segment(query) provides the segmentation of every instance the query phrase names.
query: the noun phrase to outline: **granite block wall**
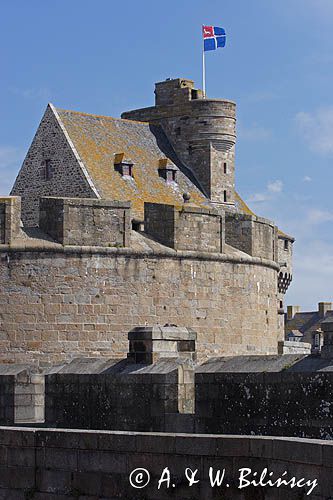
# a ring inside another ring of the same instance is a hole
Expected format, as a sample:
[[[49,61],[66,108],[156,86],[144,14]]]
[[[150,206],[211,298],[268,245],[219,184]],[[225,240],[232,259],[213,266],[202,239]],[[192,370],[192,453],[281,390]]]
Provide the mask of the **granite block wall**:
[[[0,378],[0,425],[12,425],[15,420],[15,376],[11,375],[2,375]]]
[[[111,500],[117,498],[131,499],[160,500],[167,498],[184,499],[264,500],[271,500],[308,498],[312,500],[326,500],[332,495],[332,446],[328,442],[286,438],[270,438],[230,436],[203,436],[125,432],[77,431],[25,428],[17,429],[2,427],[0,431],[0,498],[19,500],[92,499]],[[277,480],[285,471],[287,479],[306,479],[297,486],[250,486],[240,489],[241,483],[240,477],[242,468],[248,468],[260,475],[266,468]],[[210,467],[212,479],[219,472],[226,475],[220,486],[213,487],[210,478]],[[196,471],[195,478],[198,482],[190,486],[185,472],[187,468]],[[158,484],[166,467],[170,472],[170,482],[162,482],[159,489]]]
[[[64,245],[124,247],[129,246],[131,226],[130,203],[102,200],[48,197],[40,199],[40,221],[39,226],[41,230],[48,234],[58,242]]]
[[[331,396],[333,387],[333,372],[309,373],[294,373],[286,370],[278,373],[196,373],[196,432],[205,433],[247,434],[304,437],[319,439],[333,439],[333,401]]]
[[[45,379],[44,375],[30,373],[27,367],[12,364],[0,366],[0,425],[12,425],[16,423],[40,423],[44,422],[45,386]]]
[[[46,425],[52,427],[96,429],[135,430],[164,432],[166,427],[165,419],[169,416],[178,412],[178,373],[176,369],[169,373],[149,374],[151,373],[109,374],[54,374],[46,376],[46,400],[45,417]]]
[[[57,247],[49,250],[34,248],[29,250],[7,249],[0,250],[0,362],[37,364],[44,366],[65,362],[79,356],[125,357],[128,350],[127,333],[138,325],[173,324],[191,328],[198,332],[197,349],[199,359],[226,354],[255,353],[276,353],[280,333],[277,329],[276,297],[277,293],[277,270],[274,264],[249,257],[248,261],[223,255],[180,252],[173,254],[163,251],[135,251],[119,248],[106,248],[97,252],[90,246],[85,251]]]
[[[205,209],[185,204],[181,209],[177,209],[173,206],[169,205],[149,203],[145,203],[145,232],[161,243],[177,250],[184,250],[205,252],[222,253],[224,246],[223,217],[212,209]]]
[[[21,202],[20,198],[12,196],[13,197],[0,197],[0,244],[10,244],[19,237],[20,233]]]
[[[236,213],[226,212],[225,218],[226,234],[226,243],[252,256],[259,256],[277,261],[278,260],[277,235],[277,229],[272,222],[265,219],[249,215]]]

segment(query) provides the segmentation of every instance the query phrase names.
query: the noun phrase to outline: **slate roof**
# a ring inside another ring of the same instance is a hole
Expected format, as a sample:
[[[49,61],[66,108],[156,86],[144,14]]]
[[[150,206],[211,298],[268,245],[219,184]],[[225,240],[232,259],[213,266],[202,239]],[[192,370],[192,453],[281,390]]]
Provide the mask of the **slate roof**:
[[[147,123],[94,115],[57,109],[58,114],[87,170],[100,196],[107,199],[131,201],[133,213],[142,219],[144,201],[171,204],[180,207],[183,203],[183,192],[189,192],[191,196],[191,201],[199,206],[209,207],[209,201],[192,181],[188,178],[189,172],[184,173],[185,169],[179,161],[161,128]],[[178,175],[177,183],[168,184],[158,174],[159,159],[169,157],[181,170]],[[123,177],[114,168],[114,154],[125,153],[125,157],[133,160],[133,179],[129,177]]]
[[[192,172],[180,161],[160,126],[154,126],[149,123],[89,114],[55,108],[59,117],[87,170],[101,198],[116,200],[132,201],[133,216],[143,220],[144,201],[150,202],[170,204],[180,208],[183,203],[183,192],[189,192],[191,196],[191,202],[202,207],[210,207],[210,202],[200,190],[199,185]],[[179,169],[177,183],[167,184],[165,180],[158,175],[159,159],[168,157]],[[125,153],[125,157],[130,159],[134,162],[133,173],[134,179],[122,177],[120,173],[114,170],[114,154]],[[254,214],[236,192],[236,210],[250,215]]]
[[[320,329],[323,320],[333,316],[333,311],[328,311],[324,318],[320,315],[318,311],[312,312],[304,312],[296,313],[294,317],[289,320],[286,317],[285,330],[287,335],[294,330],[298,330],[300,332],[304,335],[308,332],[313,332]]]

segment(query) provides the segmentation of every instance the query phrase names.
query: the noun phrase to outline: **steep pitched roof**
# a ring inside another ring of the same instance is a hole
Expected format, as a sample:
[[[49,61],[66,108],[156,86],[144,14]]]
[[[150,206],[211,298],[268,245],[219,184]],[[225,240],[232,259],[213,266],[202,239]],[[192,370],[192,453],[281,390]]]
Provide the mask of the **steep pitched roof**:
[[[286,319],[286,323],[285,330],[287,335],[293,330],[297,330],[304,334],[309,332],[313,332],[321,328],[321,324],[323,320],[329,318],[333,318],[333,311],[328,311],[324,318],[320,315],[318,311],[312,312],[304,312],[296,313],[292,319]]]
[[[196,181],[181,163],[173,150],[161,128],[157,126],[152,126],[147,123],[87,114],[79,112],[55,109],[88,172],[100,196],[107,199],[131,201],[134,215],[138,217],[143,217],[144,201],[172,204],[180,207],[183,203],[183,192],[189,192],[191,196],[191,201],[199,206],[209,207],[209,201],[196,185]],[[170,158],[179,168],[177,183],[167,184],[165,180],[158,175],[159,159],[166,157]],[[123,153],[134,162],[133,174],[134,178],[124,177],[114,169],[114,154]]]

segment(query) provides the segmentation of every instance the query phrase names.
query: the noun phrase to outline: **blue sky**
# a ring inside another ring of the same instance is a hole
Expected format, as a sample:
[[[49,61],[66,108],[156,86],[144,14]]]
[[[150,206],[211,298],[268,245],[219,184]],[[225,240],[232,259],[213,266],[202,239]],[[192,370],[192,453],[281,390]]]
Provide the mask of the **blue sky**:
[[[333,209],[332,196],[333,140],[333,0],[226,0],[220,1],[170,0],[166,3],[156,1],[70,0],[40,1],[12,0],[1,4],[0,33],[1,76],[0,81],[0,193],[7,194],[13,182],[48,101],[60,107],[119,117],[122,111],[153,104],[154,82],[170,77],[189,77],[201,87],[201,24],[224,26],[228,34],[227,48],[207,54],[207,97],[222,97],[235,100],[238,106],[237,189],[257,214],[274,220],[285,231],[295,236],[294,281],[287,296],[287,304],[301,304],[303,309],[314,309],[318,301],[333,301]]]

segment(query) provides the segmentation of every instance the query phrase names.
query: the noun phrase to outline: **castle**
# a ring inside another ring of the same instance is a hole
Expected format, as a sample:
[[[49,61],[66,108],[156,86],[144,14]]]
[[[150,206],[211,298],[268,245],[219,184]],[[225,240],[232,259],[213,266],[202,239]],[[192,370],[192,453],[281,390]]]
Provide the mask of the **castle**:
[[[330,304],[320,304],[318,313],[311,313],[311,327],[294,308],[287,310],[287,328],[299,328],[311,338],[319,327],[323,337],[321,355],[310,354],[310,343],[284,341],[284,295],[292,279],[292,239],[268,220],[253,214],[235,190],[235,103],[226,100],[204,99],[191,80],[175,79],[155,84],[156,106],[124,113],[120,119],[61,110],[49,104],[9,197],[0,197],[0,425],[0,437],[1,495],[5,498],[139,498],[130,480],[133,471],[147,469],[151,481],[140,498],[202,498],[251,499],[304,498],[310,493],[303,486],[293,491],[287,485],[273,491],[261,486],[240,492],[235,480],[243,465],[284,475],[319,479],[312,499],[321,500],[332,497],[332,449],[333,423],[333,319]],[[229,483],[213,490],[206,473],[211,466],[227,472]],[[166,466],[172,470],[174,483],[169,491],[157,489],[158,479]],[[199,481],[190,489],[182,473],[189,467],[198,472]]]
[[[156,84],[155,106],[124,113],[120,119],[62,110],[49,103],[9,197],[0,197],[0,333],[0,361],[8,363],[28,363],[47,366],[82,356],[122,357],[127,351],[127,333],[136,326],[173,324],[194,329],[198,334],[197,348],[199,359],[222,355],[247,354],[274,354],[284,337],[283,312],[283,296],[292,278],[291,262],[293,238],[283,233],[270,221],[252,213],[235,189],[236,104],[227,100],[203,98],[201,91],[194,88],[193,81],[185,79],[168,80]]]

